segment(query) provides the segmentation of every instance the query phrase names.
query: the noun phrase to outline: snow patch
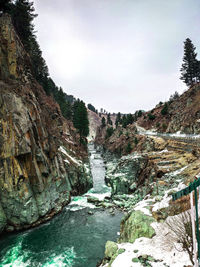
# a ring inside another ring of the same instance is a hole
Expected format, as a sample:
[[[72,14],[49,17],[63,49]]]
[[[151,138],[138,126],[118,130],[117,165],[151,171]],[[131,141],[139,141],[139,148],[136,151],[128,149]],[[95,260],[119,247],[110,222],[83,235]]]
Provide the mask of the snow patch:
[[[175,176],[183,172],[188,166],[189,165],[185,166],[177,170],[170,173],[169,174],[169,175],[174,176]]]
[[[182,133],[179,131],[178,131],[174,133],[160,133],[156,132],[156,130],[155,129],[147,130],[144,128],[140,126],[139,126],[136,124],[137,129],[139,134],[146,135],[162,137],[163,135],[163,137],[167,137],[184,138],[196,139],[200,138],[200,134],[186,134]]]
[[[61,146],[59,147],[59,151],[60,151],[71,161],[75,164],[79,166],[81,165],[81,161],[76,159],[68,154],[65,149]]]
[[[118,244],[118,248],[126,249],[124,253],[119,254],[112,264],[111,267],[129,267],[144,266],[139,263],[133,263],[132,260],[133,258],[137,258],[142,255],[148,255],[159,261],[155,262],[151,261],[151,266],[156,267],[166,266],[167,265],[171,267],[178,267],[186,265],[192,265],[187,254],[181,250],[180,244],[171,242],[171,234],[169,229],[165,223],[152,223],[151,226],[155,229],[156,235],[151,239],[143,237],[136,239],[133,244],[129,243]]]
[[[87,174],[90,173],[90,169],[89,165],[85,163],[84,166],[85,171]]]
[[[102,193],[96,194],[98,193],[87,193],[83,196],[89,197],[87,196],[92,196],[96,198],[98,198],[99,201],[103,201],[105,198],[106,197],[110,197],[111,193],[112,192],[108,192],[101,194]]]
[[[160,154],[167,153],[171,152],[167,149],[163,149],[165,150],[157,151],[152,152],[152,154]]]
[[[66,162],[68,164],[70,164],[70,162],[66,159],[63,161]]]
[[[84,208],[89,208],[93,209],[97,207],[91,203],[87,202],[87,197],[83,196],[79,196],[75,197],[72,197],[70,204],[65,208],[68,209],[72,211],[75,211],[80,210]]]
[[[154,212],[160,209],[168,207],[169,205],[170,199],[171,201],[171,196],[168,196],[166,193],[163,198],[160,202],[156,202],[153,207],[152,211]]]
[[[149,209],[145,208],[148,206],[149,206],[149,202],[152,202],[150,201],[154,202],[154,199],[145,199],[147,200],[143,200],[139,202],[135,205],[134,210],[142,211],[145,215],[152,216],[152,215]]]
[[[138,152],[133,152],[133,153],[126,156],[122,156],[121,158],[122,160],[131,159],[141,158],[141,154],[137,153]]]

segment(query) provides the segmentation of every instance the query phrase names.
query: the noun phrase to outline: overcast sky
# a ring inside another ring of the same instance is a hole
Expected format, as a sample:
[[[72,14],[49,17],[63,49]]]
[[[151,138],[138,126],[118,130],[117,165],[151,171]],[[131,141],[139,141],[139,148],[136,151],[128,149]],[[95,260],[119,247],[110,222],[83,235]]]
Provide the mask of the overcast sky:
[[[38,16],[35,20],[38,39],[51,76],[57,85],[62,87],[67,94],[72,94],[88,103],[92,103],[98,110],[102,107],[111,112],[121,112],[126,113],[141,109],[148,110],[152,108],[160,101],[166,101],[174,91],[182,92],[185,88],[184,84],[179,80],[180,74],[179,70],[182,62],[183,52],[183,42],[187,37],[191,38],[199,53],[200,60],[200,0],[55,0],[34,0],[35,9]]]

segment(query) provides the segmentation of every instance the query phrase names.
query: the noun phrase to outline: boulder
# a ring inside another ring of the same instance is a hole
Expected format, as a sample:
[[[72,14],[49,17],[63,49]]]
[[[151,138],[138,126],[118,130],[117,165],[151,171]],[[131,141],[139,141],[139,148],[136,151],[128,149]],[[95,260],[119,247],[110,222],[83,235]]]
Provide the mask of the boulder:
[[[151,223],[156,221],[151,217],[144,214],[143,212],[139,211],[132,211],[132,212],[125,216],[122,221],[121,223],[120,236],[120,240],[119,238],[120,243],[127,242],[133,243],[137,238],[142,237],[152,238],[155,234],[155,230],[152,228]]]
[[[142,154],[133,153],[127,156],[124,156],[119,160],[117,164],[109,164],[106,173],[106,178],[105,180],[107,184],[111,186],[112,190],[112,196],[119,194],[117,195],[128,194],[133,193],[139,186],[143,185],[146,181],[146,180],[151,179],[152,173],[154,169],[154,165],[150,161],[147,156],[142,155]]]
[[[118,248],[117,243],[116,243],[112,241],[107,241],[105,247],[105,258],[110,259],[115,255],[118,250]]]
[[[96,204],[94,203],[100,203],[101,201],[96,197],[92,196],[88,196],[87,198],[87,202],[92,203]]]

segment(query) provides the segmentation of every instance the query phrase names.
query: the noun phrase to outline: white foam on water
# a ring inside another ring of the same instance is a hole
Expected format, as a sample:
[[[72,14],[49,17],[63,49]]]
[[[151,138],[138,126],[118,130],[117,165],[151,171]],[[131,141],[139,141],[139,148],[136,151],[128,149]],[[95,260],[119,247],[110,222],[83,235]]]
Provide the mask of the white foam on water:
[[[0,267],[29,267],[34,265],[35,266],[36,262],[31,262],[31,258],[32,252],[28,250],[24,250],[22,247],[23,240],[23,236],[19,236],[21,237],[17,240],[17,243],[8,250],[5,255],[3,259],[0,263]],[[52,255],[44,264],[38,263],[38,266],[47,267],[51,266],[52,267],[72,267],[74,262],[75,257],[76,259],[76,254],[73,247],[67,249],[63,252],[57,255],[52,253]]]
[[[30,251],[23,250],[22,248],[23,236],[22,236],[17,240],[18,242],[8,250],[0,263],[0,267],[26,267],[31,266],[30,261],[25,259],[30,258]]]
[[[53,254],[49,261],[42,265],[42,267],[50,267],[48,266],[55,267],[72,267],[74,263],[75,257],[76,259],[76,254],[73,247],[69,248],[65,251],[62,253],[58,255]]]

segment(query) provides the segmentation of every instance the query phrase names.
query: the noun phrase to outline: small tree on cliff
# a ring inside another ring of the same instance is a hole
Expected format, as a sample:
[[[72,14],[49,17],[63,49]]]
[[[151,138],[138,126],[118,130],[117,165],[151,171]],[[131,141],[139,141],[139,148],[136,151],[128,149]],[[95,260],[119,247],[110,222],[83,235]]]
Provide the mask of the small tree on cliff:
[[[112,125],[112,119],[111,121],[110,113],[108,113],[107,118],[107,124]]]
[[[67,101],[66,100],[66,95],[61,87],[55,92],[54,97],[56,101],[59,105],[63,116],[67,119],[71,120],[72,118],[72,108],[71,104]]]
[[[88,104],[88,106],[87,106],[89,110],[90,110],[96,113],[96,109],[95,108],[92,104]]]
[[[180,70],[181,71],[181,75],[180,79],[184,81],[185,82],[187,86],[191,86],[197,82],[199,82],[199,66],[200,64],[196,57],[197,57],[197,53],[195,52],[196,48],[194,46],[192,42],[188,37],[184,43],[184,53],[182,66]]]
[[[102,117],[101,122],[101,126],[102,128],[106,126],[106,122],[105,117]]]
[[[75,128],[79,130],[78,131],[80,135],[80,141],[82,141],[82,137],[87,137],[89,133],[89,123],[88,118],[87,109],[84,102],[78,99],[78,100],[74,102],[73,109],[73,123]]]
[[[105,138],[107,139],[111,136],[113,136],[111,135],[115,132],[114,131],[113,127],[108,127],[106,130],[106,134]]]
[[[122,113],[118,112],[115,123],[115,124],[117,128],[120,123],[121,125],[121,114]]]

